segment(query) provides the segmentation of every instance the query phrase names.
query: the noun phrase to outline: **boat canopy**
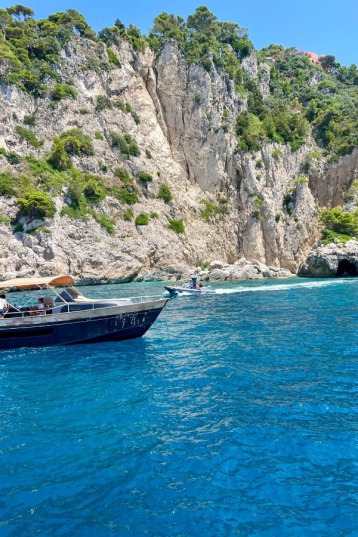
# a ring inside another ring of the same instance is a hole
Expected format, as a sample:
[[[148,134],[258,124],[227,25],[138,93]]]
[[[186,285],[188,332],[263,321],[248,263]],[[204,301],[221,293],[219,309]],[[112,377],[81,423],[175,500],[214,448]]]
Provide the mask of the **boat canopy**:
[[[44,287],[71,286],[74,282],[73,277],[66,275],[59,275],[55,276],[32,278],[18,278],[10,280],[0,282],[0,289],[7,289],[16,288],[21,290],[32,289],[38,289]]]

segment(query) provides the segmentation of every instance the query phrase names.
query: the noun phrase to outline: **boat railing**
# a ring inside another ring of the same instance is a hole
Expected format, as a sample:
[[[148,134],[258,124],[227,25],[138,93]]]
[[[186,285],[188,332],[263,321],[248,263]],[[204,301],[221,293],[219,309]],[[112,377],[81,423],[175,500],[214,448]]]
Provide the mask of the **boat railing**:
[[[130,297],[113,298],[105,299],[104,300],[125,301],[130,301],[133,303],[141,303],[153,301],[160,300],[164,298],[162,294],[157,294],[159,295],[153,295]]]
[[[166,298],[161,294],[156,295],[139,296],[131,297],[120,297],[98,298],[84,298],[77,300],[70,304],[83,304],[90,303],[97,304],[100,302],[107,303],[119,302],[124,304],[126,303],[131,304],[135,304],[155,301],[160,300]],[[55,306],[61,304],[61,302],[55,304]],[[65,304],[65,302],[62,303]]]
[[[84,299],[72,302],[59,301],[48,307],[44,310],[35,310],[29,307],[23,307],[11,305],[10,310],[2,317],[6,319],[28,317],[39,318],[53,313],[57,314],[70,313],[113,307],[115,306],[137,304],[156,301],[165,299],[162,295],[148,295],[148,296],[112,298],[90,299]]]

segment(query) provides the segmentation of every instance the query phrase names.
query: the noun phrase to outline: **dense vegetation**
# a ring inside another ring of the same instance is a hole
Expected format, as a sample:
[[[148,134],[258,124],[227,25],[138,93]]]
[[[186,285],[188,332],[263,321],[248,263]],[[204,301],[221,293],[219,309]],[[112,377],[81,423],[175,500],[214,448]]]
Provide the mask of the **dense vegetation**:
[[[55,68],[59,61],[59,54],[61,50],[69,41],[75,35],[92,39],[96,39],[95,33],[86,22],[83,16],[73,9],[51,15],[46,19],[35,20],[33,10],[20,4],[6,9],[0,9],[0,55],[1,79],[19,86],[24,90],[39,96],[44,95],[47,89],[44,83],[46,77],[50,77],[60,84],[60,77]],[[70,88],[59,85],[54,88],[53,100],[74,95]]]
[[[256,53],[246,30],[235,23],[218,21],[215,15],[202,5],[186,19],[172,14],[162,13],[156,17],[148,36],[143,36],[133,24],[126,28],[118,18],[113,27],[105,28],[96,35],[80,13],[72,9],[51,15],[46,19],[35,20],[33,9],[19,5],[0,10],[0,83],[14,84],[37,98],[50,98],[52,107],[57,107],[60,100],[78,98],[73,83],[61,66],[60,53],[72,39],[89,39],[101,49],[107,47],[107,59],[87,58],[87,68],[108,70],[122,68],[115,51],[125,39],[139,52],[149,46],[158,54],[168,39],[177,42],[185,61],[201,65],[209,74],[215,70],[232,81],[245,111],[235,117],[235,131],[237,138],[237,151],[258,151],[264,142],[288,143],[294,152],[312,138],[316,144],[306,158],[304,173],[308,172],[312,163],[323,155],[334,160],[358,147],[358,71],[357,66],[343,67],[331,56],[323,56],[315,66],[306,56],[293,48],[285,49],[280,45],[272,45]],[[125,168],[116,168],[110,178],[83,172],[73,167],[72,157],[86,157],[94,154],[91,137],[75,128],[54,137],[51,151],[40,160],[32,156],[22,159],[15,153],[0,148],[0,152],[13,167],[21,162],[21,172],[0,173],[0,195],[18,197],[19,215],[32,218],[53,216],[55,210],[51,197],[65,190],[67,205],[63,211],[67,216],[86,218],[90,215],[112,234],[114,230],[114,223],[94,209],[106,196],[112,196],[127,207],[122,216],[129,221],[135,216],[128,206],[138,202],[141,190],[154,180],[150,172],[141,172],[137,178],[141,186],[134,186],[133,179]],[[340,207],[331,212],[323,212],[321,218],[325,228],[325,241],[337,235],[345,237],[358,235],[357,213],[346,214]],[[108,137],[115,152],[128,159],[141,156],[141,151],[134,137],[126,132],[111,132]],[[99,94],[96,103],[96,113],[102,115],[114,109],[130,116],[138,126],[142,120],[128,103]],[[17,125],[14,130],[20,141],[37,150],[44,144],[34,134],[35,116],[24,117],[24,126]],[[219,221],[228,213],[225,199],[216,205],[203,200],[202,218],[207,222]],[[252,79],[245,74],[242,62],[249,54],[256,54],[258,61],[258,79]],[[164,182],[159,189],[158,198],[169,204],[173,194]],[[269,69],[270,92],[267,98],[263,98],[260,83]],[[185,233],[183,221],[169,220],[169,228],[179,233]],[[142,212],[135,221],[137,225],[147,225],[149,216]],[[222,128],[229,128],[229,113],[224,109]],[[283,152],[277,147],[271,155],[276,159],[281,158]],[[195,106],[203,106],[199,95],[195,97]],[[103,133],[97,132],[95,138],[103,141]],[[259,215],[261,208],[257,200],[255,213]],[[150,151],[145,150],[146,159],[152,159]],[[80,109],[78,113],[87,114],[87,109]]]
[[[358,209],[356,209],[352,212],[343,211],[342,207],[336,207],[332,209],[326,209],[321,212],[320,219],[324,227],[322,235],[323,243],[327,244],[331,242],[335,239],[344,243],[351,238],[358,239]]]
[[[127,171],[121,168],[114,170],[113,177],[106,178],[93,174],[84,172],[72,166],[69,155],[65,152],[66,156],[66,166],[60,167],[51,158],[52,152],[48,160],[38,159],[31,155],[20,160],[21,166],[19,172],[15,165],[12,171],[0,173],[0,196],[16,196],[19,208],[18,217],[13,222],[15,232],[19,230],[18,218],[24,216],[29,221],[39,218],[53,217],[55,213],[55,206],[52,198],[65,191],[65,205],[61,213],[72,218],[87,220],[90,215],[111,234],[114,232],[114,222],[104,214],[98,211],[97,207],[107,195],[117,199],[124,209],[122,217],[129,221],[127,205],[133,205],[139,201],[140,191],[134,184]],[[70,140],[69,132],[82,138],[75,128],[71,131],[68,131],[61,137],[55,139],[54,146],[62,140]],[[89,141],[86,137],[87,149],[91,147]],[[75,142],[74,148],[79,147]]]
[[[358,69],[354,64],[349,67],[342,67],[332,55],[319,58],[320,65],[313,65],[306,56],[302,55],[295,49],[285,49],[279,45],[273,45],[259,52],[259,57],[263,62],[269,57],[274,63],[271,69],[270,95],[263,107],[259,97],[250,109],[260,120],[266,136],[275,141],[289,141],[293,149],[305,141],[307,134],[311,133],[317,144],[334,160],[343,155],[348,154],[358,145]],[[267,124],[267,109],[272,110],[271,118]]]
[[[246,29],[242,28],[237,24],[229,22],[219,22],[216,17],[206,7],[202,6],[197,8],[194,14],[189,16],[186,22],[181,17],[163,13],[155,18],[153,27],[148,38],[150,46],[155,50],[159,50],[165,40],[169,38],[175,39],[178,43],[185,58],[190,62],[202,65],[206,70],[211,71],[213,65],[220,71],[228,75],[239,88],[243,81],[244,74],[239,61],[253,51],[253,46],[248,37]]]
[[[358,70],[356,66],[341,67],[332,55],[320,58],[320,65],[314,65],[295,49],[285,49],[280,45],[271,45],[257,54],[260,63],[270,62],[270,96],[264,100],[259,88],[260,70],[258,80],[249,79],[245,74],[241,62],[247,56],[255,51],[245,29],[234,23],[219,21],[205,6],[201,6],[185,20],[181,17],[163,12],[156,17],[148,36],[143,36],[133,24],[126,28],[118,18],[113,27],[105,28],[96,35],[80,13],[72,9],[51,15],[46,19],[34,20],[34,12],[29,8],[19,4],[5,9],[0,9],[0,80],[16,84],[24,90],[39,96],[49,95],[54,102],[68,98],[76,98],[76,93],[70,82],[62,80],[58,67],[60,50],[75,36],[104,42],[107,46],[109,64],[120,68],[120,63],[111,46],[120,44],[123,39],[128,40],[137,51],[143,51],[147,45],[156,51],[160,50],[166,40],[176,40],[187,62],[201,64],[209,73],[213,68],[234,81],[237,90],[243,100],[247,99],[247,110],[237,116],[236,133],[238,137],[238,150],[259,150],[263,141],[287,143],[296,151],[312,135],[320,148],[334,159],[351,152],[353,148],[358,146]],[[118,107],[127,113],[131,113],[136,123],[140,123],[140,118],[130,107],[119,100],[113,102],[105,96],[98,96],[97,109]],[[113,132],[112,141],[127,157],[139,154],[134,142]],[[52,78],[54,82],[49,92],[44,82]]]
[[[247,32],[236,24],[218,22],[215,16],[206,8],[202,6],[185,21],[180,17],[163,13],[156,18],[148,39],[151,46],[158,50],[165,39],[176,39],[187,61],[201,64],[209,72],[214,65],[217,70],[233,80],[237,90],[241,96],[247,95],[248,110],[238,116],[236,127],[238,138],[238,150],[259,150],[264,141],[290,144],[292,150],[296,150],[304,144],[311,134],[320,147],[329,154],[332,160],[351,152],[353,148],[358,146],[358,70],[356,66],[343,67],[338,64],[333,56],[320,57],[320,65],[313,65],[308,58],[294,48],[285,50],[281,45],[273,45],[258,52],[258,60],[263,63],[270,62],[270,95],[265,101],[259,88],[259,80],[248,79],[241,67],[242,58],[253,52],[253,46],[248,37]],[[259,78],[263,75],[259,65]]]

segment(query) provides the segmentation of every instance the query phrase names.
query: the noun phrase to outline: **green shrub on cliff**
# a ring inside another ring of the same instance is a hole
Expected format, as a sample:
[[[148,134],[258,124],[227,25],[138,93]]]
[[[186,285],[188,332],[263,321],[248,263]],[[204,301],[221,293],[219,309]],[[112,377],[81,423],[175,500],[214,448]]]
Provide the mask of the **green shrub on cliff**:
[[[113,196],[122,204],[133,205],[139,201],[139,197],[137,192],[134,188],[129,185],[126,185],[122,187],[113,186],[110,191]]]
[[[59,140],[55,139],[52,150],[48,158],[48,161],[54,169],[59,170],[64,170],[68,169],[72,167],[72,162],[64,147],[64,142]]]
[[[120,110],[124,113],[128,114],[132,114],[131,115],[136,125],[140,124],[141,121],[139,115],[135,112],[130,104],[131,103],[125,102],[121,99],[113,99],[115,100],[111,101],[111,106]]]
[[[121,136],[114,132],[111,132],[110,134],[113,147],[118,148],[122,154],[129,158],[132,156],[136,157],[140,155],[140,150],[134,138],[130,134],[126,133],[122,136]]]
[[[68,187],[66,199],[67,207],[62,208],[61,215],[66,215],[71,218],[86,221],[88,220],[88,215],[90,215],[105,229],[111,234],[115,233],[113,220],[106,215],[94,209],[107,195],[111,195],[111,189],[106,183],[105,179],[97,175],[84,173],[74,168],[67,173]]]
[[[35,126],[36,122],[36,119],[34,115],[25,115],[23,121],[24,124],[30,126]]]
[[[143,226],[148,224],[149,220],[149,215],[146,213],[141,213],[136,217],[135,221],[135,225]]]
[[[93,204],[97,204],[105,198],[107,194],[106,186],[105,186],[104,182],[100,176],[92,174],[85,174],[83,180],[83,194],[85,198],[89,203]]]
[[[99,213],[92,209],[91,208],[88,212],[96,221],[98,223],[111,235],[113,235],[115,231],[114,221],[109,217],[103,213]]]
[[[335,232],[331,230],[324,230],[322,234],[322,243],[325,244],[329,244],[333,242],[338,240],[339,243],[341,243],[345,244],[348,240],[352,239],[352,237],[353,236]]]
[[[51,152],[47,160],[56,170],[66,170],[72,167],[71,156],[90,156],[94,154],[91,136],[85,134],[79,129],[71,129],[61,134],[59,137],[55,137],[54,140]]]
[[[128,209],[124,211],[123,215],[123,219],[126,221],[131,221],[133,218],[133,211],[130,209]]]
[[[345,202],[348,202],[353,200],[358,197],[358,179],[355,179],[348,189],[345,193],[343,198]]]
[[[19,135],[21,141],[25,140],[31,145],[35,148],[40,148],[43,144],[43,142],[38,140],[35,134],[32,130],[20,126],[16,126],[15,130]]]
[[[345,243],[349,239],[358,237],[358,208],[352,212],[345,211],[339,206],[332,209],[326,209],[321,212],[320,216],[320,220],[324,227],[322,234],[322,242],[325,244],[331,243],[336,239],[340,242]]]
[[[240,147],[243,151],[248,150],[253,150],[257,151],[260,150],[262,142],[264,141],[265,136],[261,121],[258,117],[253,114],[249,112],[244,112],[238,116],[236,124],[236,133],[240,139]]]
[[[100,31],[98,35],[99,39],[105,43],[109,47],[114,44],[119,45],[121,40],[124,39],[130,42],[133,47],[136,51],[144,51],[147,44],[146,38],[142,35],[139,29],[135,26],[131,24],[126,28],[124,24],[118,19],[115,22],[114,26],[104,28]]]
[[[90,135],[84,134],[81,130],[77,128],[73,128],[64,132],[60,135],[59,139],[63,141],[65,150],[69,155],[88,156],[94,155],[94,151],[92,143],[92,139]]]
[[[152,182],[153,180],[153,176],[147,172],[143,172],[139,174],[138,178],[139,180],[144,182],[145,183]]]
[[[31,218],[43,218],[47,217],[52,218],[56,212],[56,208],[54,203],[50,197],[46,194],[40,191],[31,191],[26,193],[23,198],[18,199],[19,210],[19,214]]]
[[[71,86],[67,84],[61,83],[56,83],[54,86],[53,90],[51,92],[51,99],[54,101],[59,101],[68,98],[76,99],[77,98],[77,94],[74,88]]]
[[[107,52],[110,63],[115,67],[120,68],[122,67],[121,63],[115,52],[110,48],[107,48]]]
[[[281,149],[277,148],[275,148],[272,152],[272,157],[277,160],[278,160],[282,157],[282,153]]]
[[[306,184],[310,181],[309,180],[308,178],[304,176],[300,176],[292,181],[292,184],[296,186],[304,184]]]
[[[0,195],[3,196],[16,196],[16,191],[14,185],[15,185],[15,181],[13,177],[10,174],[6,173],[0,173]]]
[[[176,220],[169,218],[168,217],[168,221],[169,223],[168,228],[174,231],[178,234],[182,234],[185,233],[185,228],[184,224],[182,220]]]
[[[41,187],[41,190],[54,192],[55,193],[59,193],[62,187],[69,179],[65,173],[54,169],[45,159],[37,159],[32,155],[30,155],[25,158],[28,168],[27,174],[33,176],[34,182],[37,186]]]
[[[131,184],[133,183],[133,179],[131,177],[129,173],[126,169],[121,167],[117,167],[116,169],[115,167],[114,173],[115,177],[119,178],[122,183],[125,184]]]
[[[347,237],[358,237],[358,209],[352,212],[343,211],[342,207],[339,206],[332,209],[326,209],[321,212],[320,216],[320,220],[324,226],[323,236],[322,237],[324,242],[331,242],[336,235],[339,239],[339,236],[343,235]]]
[[[165,203],[169,203],[173,198],[172,194],[170,190],[169,186],[163,183],[160,187],[158,193],[158,198],[163,200]]]
[[[22,159],[21,158],[18,154],[12,151],[9,152],[5,154],[8,161],[11,165],[15,165],[20,163]]]
[[[209,223],[218,216],[221,221],[227,213],[228,215],[228,210],[226,206],[226,199],[224,203],[220,203],[220,205],[216,205],[206,200],[201,200],[201,202],[205,207],[205,209],[201,211],[200,215],[205,221]]]
[[[104,95],[101,95],[97,97],[96,108],[96,110],[100,111],[113,108],[113,105],[111,99]]]
[[[128,28],[126,30],[124,36],[132,45],[135,50],[143,52],[145,50],[146,46],[146,41],[145,37],[141,34],[140,30],[134,25],[130,24]]]
[[[6,216],[0,214],[0,223],[1,223],[7,226],[10,226],[11,222],[10,218]]]

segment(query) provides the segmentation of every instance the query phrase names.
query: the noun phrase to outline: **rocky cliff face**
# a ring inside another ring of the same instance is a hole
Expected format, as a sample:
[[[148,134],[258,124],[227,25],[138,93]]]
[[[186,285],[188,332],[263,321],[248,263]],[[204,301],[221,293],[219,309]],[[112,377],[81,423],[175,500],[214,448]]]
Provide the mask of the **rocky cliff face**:
[[[134,178],[142,172],[150,173],[154,180],[146,184],[138,183],[141,194],[140,201],[133,206],[134,217],[143,211],[154,216],[145,227],[123,219],[124,206],[109,196],[100,203],[99,211],[115,219],[115,232],[111,236],[91,217],[85,222],[59,215],[67,194],[65,189],[54,199],[57,209],[56,216],[43,222],[23,221],[24,232],[13,233],[8,225],[0,223],[0,270],[4,279],[12,276],[64,272],[88,281],[128,281],[145,278],[165,278],[177,276],[214,259],[233,264],[240,259],[287,269],[295,273],[319,236],[318,208],[337,204],[357,173],[358,153],[345,157],[335,166],[327,166],[323,160],[312,165],[308,174],[309,182],[296,181],[303,173],[312,148],[307,146],[294,153],[287,146],[266,145],[258,152],[243,153],[236,150],[235,122],[238,112],[246,109],[246,102],[236,93],[232,82],[212,69],[210,73],[201,67],[185,63],[174,43],[168,42],[157,58],[148,48],[145,53],[135,53],[127,42],[114,49],[121,63],[121,68],[101,70],[101,62],[108,60],[105,45],[81,39],[73,41],[62,53],[61,77],[73,83],[78,98],[62,100],[54,107],[47,98],[32,98],[11,85],[0,88],[0,147],[23,156],[32,153],[38,158],[48,155],[54,138],[67,129],[77,127],[93,138],[94,156],[71,158],[75,167],[111,178],[116,167],[125,167]],[[141,155],[128,159],[110,144],[112,132],[130,134],[140,146]],[[36,150],[20,139],[14,128],[29,114],[36,118],[34,133],[45,143]],[[130,114],[115,108],[99,110],[96,106],[99,95],[121,100],[139,115],[140,123]],[[261,65],[259,73],[255,57],[244,66],[251,77],[260,76],[260,86],[264,96],[268,94],[269,68]],[[15,198],[3,197],[0,201],[0,214],[12,218],[17,211]],[[156,196],[162,183],[168,184],[174,199],[167,204]],[[185,222],[185,233],[179,234],[168,228],[168,218]],[[21,175],[22,163],[12,166],[0,155],[1,172],[10,169]]]

